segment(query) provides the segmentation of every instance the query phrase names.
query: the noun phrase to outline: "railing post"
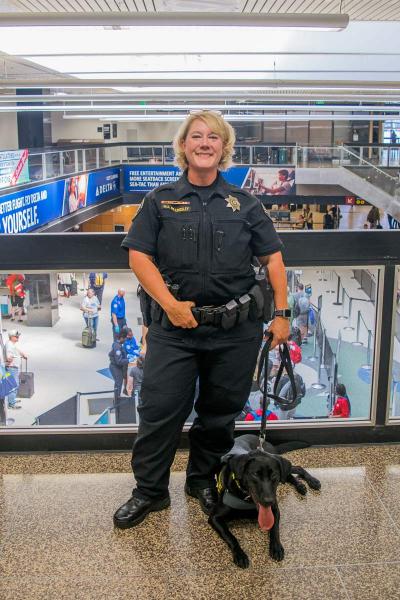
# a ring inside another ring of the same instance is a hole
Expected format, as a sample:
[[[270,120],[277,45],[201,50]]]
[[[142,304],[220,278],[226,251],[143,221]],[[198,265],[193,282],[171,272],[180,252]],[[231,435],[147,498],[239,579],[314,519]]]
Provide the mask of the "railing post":
[[[96,159],[96,168],[99,168],[100,164],[99,166],[99,148],[97,147],[95,151]]]
[[[337,288],[337,294],[336,301],[332,303],[334,304],[333,305],[341,306],[339,305],[343,304],[339,301],[340,290],[341,284],[341,280],[340,276],[336,276],[338,277]]]
[[[81,394],[82,393],[78,392],[76,394],[76,402],[77,420],[77,425],[81,424],[80,423],[80,417],[81,399]]]
[[[351,326],[351,319],[352,313],[353,299],[351,296],[349,299],[349,309],[348,318],[349,322],[347,326],[343,328],[345,329],[343,330],[354,330],[354,327]]]
[[[321,361],[326,361],[325,360],[325,356],[326,342],[326,331],[324,328],[323,333],[322,345],[321,354],[321,360],[319,367],[320,369],[325,368],[325,363]]]
[[[372,369],[371,358],[371,345],[372,335],[372,331],[368,329],[368,333],[367,350],[367,361],[365,365],[362,365],[362,368],[366,370],[370,370]]]
[[[64,165],[63,152],[61,151],[60,150],[59,155],[60,175],[63,175],[64,173]]]
[[[333,272],[331,269],[329,272],[329,284],[332,288],[333,282]],[[333,289],[330,289],[326,290],[326,293],[335,293],[335,290]]]
[[[86,171],[86,149],[83,149],[82,152],[82,171]]]
[[[352,343],[352,345],[357,346],[362,346],[363,344],[360,340],[359,338],[360,334],[361,313],[360,309],[357,314],[356,336],[356,338],[355,342]]]
[[[298,147],[296,143],[296,146],[293,147],[293,152],[292,159],[293,157],[293,162],[296,168],[298,165]]]
[[[79,150],[74,150],[74,157],[75,169],[74,169],[76,173],[79,171],[78,151]]]
[[[321,382],[321,369],[325,366],[322,364],[322,360],[325,352],[325,330],[323,330],[323,340],[321,352],[319,357],[318,370],[318,381],[315,383],[311,384],[312,389],[321,389],[321,390],[326,388],[326,385]]]
[[[46,158],[46,154],[44,153],[41,154],[42,160],[42,174],[43,180],[46,180],[47,178]]]
[[[342,295],[341,302],[342,308],[341,315],[340,315],[336,318],[341,319],[347,319],[348,317],[344,315],[345,301],[345,297],[346,293],[344,287],[342,287]]]
[[[319,326],[320,322],[320,312],[318,312],[317,314],[313,335],[313,352],[312,356],[307,359],[311,362],[315,362],[318,358],[318,357],[316,353],[317,339],[317,330]]]

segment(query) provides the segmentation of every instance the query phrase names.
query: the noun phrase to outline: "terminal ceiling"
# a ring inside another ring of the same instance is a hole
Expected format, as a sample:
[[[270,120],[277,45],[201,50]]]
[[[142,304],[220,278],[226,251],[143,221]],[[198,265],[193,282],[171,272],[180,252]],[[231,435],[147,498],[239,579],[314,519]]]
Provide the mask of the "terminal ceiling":
[[[199,27],[182,28],[168,27],[141,28],[137,27],[79,27],[0,29],[0,94],[12,95],[17,87],[44,87],[49,90],[49,95],[65,93],[67,99],[77,95],[101,99],[99,95],[124,94],[131,101],[143,99],[150,101],[204,101],[208,100],[254,102],[325,100],[344,102],[352,98],[354,102],[393,101],[400,102],[400,0],[232,0],[0,0],[0,22],[2,13],[20,12],[32,14],[54,12],[68,17],[68,13],[164,13],[180,11],[246,13],[303,13],[310,14],[347,13],[350,18],[349,26],[341,32],[303,31],[280,28],[252,29],[247,27],[214,29]]]

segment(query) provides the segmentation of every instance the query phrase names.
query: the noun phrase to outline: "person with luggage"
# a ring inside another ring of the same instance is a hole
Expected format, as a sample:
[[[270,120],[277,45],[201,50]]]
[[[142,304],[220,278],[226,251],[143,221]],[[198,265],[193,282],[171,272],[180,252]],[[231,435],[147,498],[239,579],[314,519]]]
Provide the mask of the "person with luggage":
[[[108,355],[110,360],[109,369],[114,380],[114,401],[117,402],[121,393],[121,390],[124,379],[124,373],[129,361],[124,345],[126,337],[126,331],[122,330],[117,335],[117,339],[113,342],[112,347]]]
[[[5,343],[6,368],[13,376],[18,385],[19,383],[20,365],[21,359],[27,360],[27,355],[20,349],[18,345],[20,334],[18,330],[13,329],[8,332],[9,340]],[[7,396],[8,409],[17,409],[22,408],[16,404],[21,400],[17,400],[18,388]]]
[[[109,275],[105,272],[89,272],[89,287],[92,288],[101,305],[105,284],[105,280]]]
[[[83,313],[83,316],[86,324],[86,328],[92,328],[94,332],[95,341],[100,341],[97,337],[98,321],[98,313],[101,309],[100,303],[97,296],[95,295],[94,290],[90,288],[87,291],[86,295],[83,300],[80,309]]]
[[[23,321],[22,317],[24,313],[24,300],[26,296],[25,288],[24,283],[25,278],[23,274],[14,274],[16,273],[8,275],[6,279],[6,284],[9,290],[11,305],[11,321],[13,321],[17,318],[19,322]]]
[[[125,314],[125,291],[123,288],[119,288],[116,295],[113,299],[111,303],[111,320],[113,332],[114,341],[116,341],[123,327],[127,325]]]

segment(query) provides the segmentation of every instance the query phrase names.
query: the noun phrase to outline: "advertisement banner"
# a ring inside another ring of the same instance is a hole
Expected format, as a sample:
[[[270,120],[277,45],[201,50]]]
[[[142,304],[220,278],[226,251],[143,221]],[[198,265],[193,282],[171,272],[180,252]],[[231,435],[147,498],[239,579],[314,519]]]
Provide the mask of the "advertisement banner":
[[[177,181],[181,175],[181,170],[175,166],[155,166],[151,165],[137,166],[126,165],[124,168],[124,192],[148,192],[161,185]]]
[[[234,166],[222,173],[227,181],[254,194],[259,195],[283,196],[296,194],[295,177],[295,169],[291,167],[287,168],[271,167],[256,167]],[[124,189],[125,193],[134,192],[147,192],[161,185],[177,181],[181,174],[180,168],[173,166],[137,166],[125,165],[124,170]]]
[[[400,222],[390,215],[388,214],[387,216],[390,230],[391,229],[400,229]]]
[[[22,150],[0,152],[0,189],[29,182],[29,174],[28,149]]]
[[[14,234],[32,231],[50,222],[90,206],[115,198],[120,195],[120,168],[112,168],[72,177],[41,185],[10,194],[0,196],[0,234]]]

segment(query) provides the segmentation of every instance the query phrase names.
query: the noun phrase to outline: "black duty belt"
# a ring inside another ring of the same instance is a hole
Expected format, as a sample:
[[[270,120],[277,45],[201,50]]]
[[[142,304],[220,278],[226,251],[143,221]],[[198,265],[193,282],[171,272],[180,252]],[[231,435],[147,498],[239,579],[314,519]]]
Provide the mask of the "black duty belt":
[[[209,306],[193,307],[192,310],[193,315],[199,325],[207,325],[216,327],[220,327],[227,330],[249,319],[254,321],[261,318],[263,314],[262,298],[258,292],[258,286],[253,286],[249,292],[243,295],[236,300],[234,298],[224,305],[216,306]],[[160,323],[164,329],[176,329],[169,320],[166,313],[158,304],[154,303],[152,313],[153,320]]]
[[[225,304],[218,306],[209,306],[193,307],[192,310],[193,315],[199,325],[209,325],[222,328],[227,330],[249,319],[253,321],[263,319],[267,323],[271,318],[271,307],[272,289],[264,276],[259,275],[256,279],[257,283],[245,294],[236,299],[231,300]],[[164,329],[169,330],[176,329],[169,320],[167,315],[158,303],[152,300],[151,305],[151,319],[161,324]],[[173,296],[179,300],[179,285],[168,282],[165,283]]]
[[[213,306],[193,307],[192,310],[193,315],[199,325],[211,325],[217,327],[221,327],[224,329],[229,329],[245,321],[250,317],[252,298],[249,294],[244,294],[236,301],[234,299],[223,305],[215,307]]]

